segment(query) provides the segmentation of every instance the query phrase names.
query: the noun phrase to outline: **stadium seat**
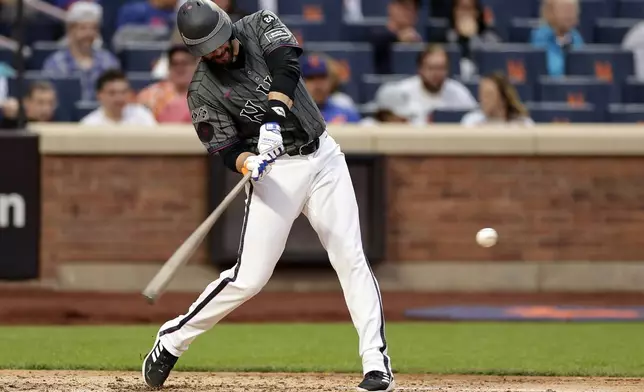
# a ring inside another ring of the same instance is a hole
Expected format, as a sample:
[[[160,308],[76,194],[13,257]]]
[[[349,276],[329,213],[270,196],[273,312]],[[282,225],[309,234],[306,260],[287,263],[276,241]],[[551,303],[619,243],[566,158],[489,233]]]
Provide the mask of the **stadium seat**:
[[[365,17],[364,20],[359,21],[345,22],[341,25],[341,30],[342,40],[346,42],[369,42],[374,32],[384,27],[387,22],[387,18],[381,17]]]
[[[615,19],[607,18],[605,19],[599,19],[596,21],[595,32],[595,42],[602,44],[622,44],[624,37],[633,26],[642,21],[638,19]]]
[[[127,72],[150,72],[153,68],[156,62],[167,48],[169,43],[163,42],[155,42],[135,43],[133,42],[126,45],[120,55],[123,69]]]
[[[417,65],[418,55],[425,49],[426,45],[424,44],[407,44],[399,43],[393,45],[392,65],[391,63],[392,70],[394,74],[416,74],[418,69]],[[445,47],[448,54],[450,68],[449,72],[451,76],[460,74],[460,50],[455,46],[448,46]]]
[[[365,17],[376,16],[387,16],[387,7],[390,1],[388,0],[369,0],[361,2],[362,8],[362,13]]]
[[[497,32],[501,35],[503,39],[507,39],[508,35],[507,31],[512,18],[533,18],[538,16],[538,4],[540,3],[535,0],[482,0],[486,20],[492,24]]]
[[[284,22],[295,36],[301,38],[304,43],[326,41],[338,41],[342,40],[340,25],[335,23],[331,27],[327,21],[307,21],[299,19],[297,20],[289,20],[285,18]]]
[[[644,103],[644,81],[640,81],[633,77],[631,77],[626,80],[622,86],[622,103]]]
[[[0,61],[12,66],[14,65],[15,52],[12,50],[5,48],[0,48]]]
[[[33,48],[33,53],[31,57],[28,62],[28,69],[33,70],[41,70],[47,58],[52,54],[62,48],[59,43],[52,41],[43,41],[34,43]]]
[[[514,86],[522,101],[526,102],[535,100],[534,89],[533,85],[530,83],[513,83]],[[478,90],[479,82],[478,77],[474,79],[465,81],[461,81],[470,91],[474,97],[478,97]]]
[[[525,44],[499,44],[497,45],[487,45],[483,48],[474,51],[474,58],[479,67],[479,73],[484,74],[496,71],[502,71],[506,73],[511,80],[518,82],[531,82],[539,76],[547,74],[546,63],[546,56],[544,50],[533,48]]]
[[[612,17],[614,14],[614,0],[606,1],[608,0],[581,0],[580,3],[580,19],[578,28],[582,36],[586,43],[590,43],[595,42],[594,29],[596,20],[601,17]]]
[[[444,18],[428,18],[426,22],[425,28],[426,42],[442,42],[445,38],[446,35],[449,28],[449,20]]]
[[[634,65],[632,52],[623,50],[618,47],[601,45],[588,45],[578,49],[574,50],[569,53],[567,60],[567,75],[573,75],[594,76],[599,79],[604,81],[623,80],[634,73]]]
[[[359,75],[373,73],[373,52],[370,44],[362,43],[332,42],[319,43],[321,42],[313,42],[306,45],[307,52],[314,52],[325,53],[337,61],[341,67],[343,83],[343,91],[350,95],[354,100],[358,100],[359,96],[359,88],[360,82]]]
[[[127,73],[127,77],[131,87],[135,92],[139,92],[144,88],[158,81],[158,79],[155,79],[150,73],[144,72],[130,72],[132,73]]]
[[[526,43],[530,42],[531,34],[533,29],[539,26],[540,20],[536,18],[513,18],[510,23],[509,30],[509,41],[516,43]]]
[[[259,10],[259,0],[236,0],[236,5],[237,7],[245,12],[249,13],[253,13]]]
[[[74,112],[74,121],[79,121],[90,113],[101,105],[95,101],[79,101],[74,104],[75,111]]]
[[[530,102],[525,105],[530,113],[530,117],[537,123],[594,123],[604,121],[604,111],[596,110],[594,105],[590,104],[581,105],[577,107],[569,107],[566,103],[550,102]]]
[[[278,0],[278,11],[280,18],[285,17],[299,16],[300,17],[307,21],[324,21],[326,22],[333,21],[342,22],[343,4],[343,0]]]
[[[590,103],[596,106],[598,110],[604,110],[609,103],[621,103],[620,91],[619,87],[609,82],[605,82],[589,77],[572,77],[558,78],[542,77],[539,81],[538,93],[541,101],[566,103],[571,107],[575,107],[582,106],[586,103]]]
[[[366,74],[362,75],[360,87],[360,96],[359,103],[367,103],[372,101],[375,97],[376,93],[382,84],[393,82],[409,77],[409,75],[386,75]]]
[[[617,12],[616,16],[620,18],[635,18],[644,19],[644,0],[619,0],[617,6]]]
[[[611,104],[608,109],[607,116],[607,122],[624,123],[644,123],[644,104]]]
[[[460,123],[463,116],[469,112],[469,110],[457,110],[435,109],[430,115],[430,123]]]
[[[79,78],[73,77],[57,77],[33,71],[26,71],[24,77],[23,92],[26,92],[29,85],[34,81],[47,80],[51,82],[56,90],[58,101],[58,108],[55,117],[56,121],[70,121],[73,117],[73,103],[81,99],[81,87]],[[18,87],[18,80],[12,77],[9,81],[9,95],[16,96]]]

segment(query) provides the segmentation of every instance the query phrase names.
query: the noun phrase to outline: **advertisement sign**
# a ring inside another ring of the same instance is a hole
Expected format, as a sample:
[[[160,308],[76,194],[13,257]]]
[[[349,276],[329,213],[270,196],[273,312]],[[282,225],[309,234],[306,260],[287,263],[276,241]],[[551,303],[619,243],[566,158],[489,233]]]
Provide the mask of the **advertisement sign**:
[[[39,268],[40,195],[40,159],[37,135],[25,132],[9,131],[0,131],[0,280],[13,280],[34,279],[38,277]]]
[[[384,256],[385,221],[386,211],[384,198],[385,192],[383,184],[383,159],[379,156],[352,155],[347,154],[346,159],[350,172],[359,208],[363,244],[367,257],[372,264],[381,260]],[[211,260],[216,266],[230,266],[236,262],[244,213],[245,193],[241,193],[215,224],[210,237]],[[317,235],[304,215],[300,215],[293,224],[286,247],[278,266],[289,265],[303,265],[316,266],[329,264],[328,257]],[[210,184],[210,213],[241,178],[239,174],[234,173],[223,166],[219,159],[213,159],[211,163]]]

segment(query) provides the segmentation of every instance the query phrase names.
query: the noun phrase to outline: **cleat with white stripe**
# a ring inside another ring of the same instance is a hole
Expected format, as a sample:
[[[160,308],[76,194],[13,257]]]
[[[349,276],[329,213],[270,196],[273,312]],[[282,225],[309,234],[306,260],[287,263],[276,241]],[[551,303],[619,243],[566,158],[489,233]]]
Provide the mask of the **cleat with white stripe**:
[[[392,377],[388,374],[383,372],[377,371],[371,371],[366,373],[364,378],[362,382],[358,385],[357,391],[362,392],[389,392],[394,390],[395,386],[395,382]]]
[[[163,347],[159,339],[157,339],[152,349],[143,361],[142,370],[143,379],[148,386],[156,389],[161,388],[166,380],[177,361],[179,358],[171,354]]]

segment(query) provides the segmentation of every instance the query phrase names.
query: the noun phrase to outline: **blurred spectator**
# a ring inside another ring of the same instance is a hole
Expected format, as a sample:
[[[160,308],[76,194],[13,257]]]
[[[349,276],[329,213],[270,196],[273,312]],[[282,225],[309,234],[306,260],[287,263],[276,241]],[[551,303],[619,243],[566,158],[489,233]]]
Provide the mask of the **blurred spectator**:
[[[348,81],[350,70],[347,64],[338,61],[326,55],[320,55],[326,60],[329,76],[331,80],[331,92],[330,101],[334,103],[335,105],[346,108],[351,110],[358,111],[356,104],[350,95],[341,90],[343,84]]]
[[[119,61],[107,50],[94,47],[94,42],[99,36],[99,28],[102,17],[102,8],[98,4],[86,2],[76,2],[70,8],[67,14],[67,40],[68,46],[50,55],[45,61],[42,71],[57,76],[80,76],[82,91],[81,100],[93,100],[95,93],[94,87],[98,76],[106,70],[120,67]]]
[[[480,108],[466,114],[461,120],[461,124],[467,126],[472,126],[488,124],[507,124],[534,125],[534,124],[514,87],[503,73],[493,73],[482,78],[479,85],[479,96]]]
[[[174,27],[176,16],[176,10],[177,0],[149,0],[145,1],[126,3],[122,5],[118,12],[117,23],[117,29],[127,25],[150,26],[164,26],[169,32]]]
[[[129,83],[124,73],[119,70],[108,70],[99,77],[96,88],[97,92],[97,96],[100,106],[82,119],[80,123],[86,125],[119,125],[119,124],[152,126],[156,124],[153,114],[143,105],[136,103],[129,103],[129,99],[131,91]]]
[[[137,98],[138,102],[144,105],[150,109],[158,122],[192,123],[191,116],[186,99],[188,88],[191,82],[198,60],[189,53],[185,45],[175,45],[168,50],[167,57],[169,60],[169,70],[167,79],[161,81],[147,87],[140,92]]]
[[[227,12],[231,18],[234,23],[245,16],[249,15],[249,13],[242,10],[238,8],[235,0],[210,0],[215,2],[218,6]]]
[[[448,78],[449,64],[449,58],[443,47],[439,45],[429,45],[418,57],[418,75],[393,83],[405,94],[399,94],[400,104],[408,109],[407,119],[412,123],[418,125],[427,124],[432,111],[436,109],[454,109],[465,110],[477,107],[477,102],[468,89],[461,82]]]
[[[531,34],[531,44],[536,47],[545,49],[547,53],[547,66],[549,75],[554,76],[561,76],[565,74],[565,61],[566,53],[572,48],[580,48],[584,43],[583,39],[576,27],[579,20],[579,5],[578,0],[543,0],[541,14],[543,24],[539,27],[533,30]]]
[[[388,20],[386,26],[380,29],[374,31],[371,42],[374,48],[374,64],[376,73],[381,74],[389,74],[392,72],[391,67],[391,45],[398,42],[422,42],[422,37],[416,29],[420,0],[391,0],[388,6]]]
[[[488,26],[484,18],[484,10],[480,0],[453,0],[453,4],[451,12],[449,16],[449,28],[446,33],[445,42],[459,45],[462,58],[461,63],[461,75],[469,76],[475,73],[476,69],[475,65],[472,61],[472,50],[475,46],[484,44],[501,42],[500,38],[491,27]]]
[[[635,69],[635,75],[638,80],[644,81],[644,21],[642,21],[633,26],[624,37],[622,44],[623,49],[628,50],[633,52]]]
[[[53,121],[56,108],[57,108],[57,95],[54,87],[49,81],[37,81],[30,84],[23,99],[24,109],[27,122],[46,122]],[[0,122],[0,129],[14,129],[18,127],[19,103],[16,98],[8,98],[2,105],[3,118]]]
[[[376,109],[375,118],[378,122],[385,123],[408,123],[410,118],[414,115],[407,103],[409,99],[408,93],[403,90],[403,87],[391,82],[382,85],[377,92],[375,99]]]
[[[318,55],[313,54],[307,56],[304,60],[302,66],[302,76],[305,82],[307,90],[317,105],[327,123],[354,123],[360,121],[360,116],[357,111],[335,104],[330,98],[332,87],[332,81],[329,72],[327,60]]]

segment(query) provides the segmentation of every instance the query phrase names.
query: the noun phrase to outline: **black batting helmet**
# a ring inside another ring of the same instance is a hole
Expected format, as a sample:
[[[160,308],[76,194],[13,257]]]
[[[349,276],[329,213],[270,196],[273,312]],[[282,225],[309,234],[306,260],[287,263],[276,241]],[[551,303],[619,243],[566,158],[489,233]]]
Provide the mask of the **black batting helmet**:
[[[184,43],[192,54],[197,57],[201,57],[210,54],[226,42],[230,40],[233,34],[232,26],[232,22],[228,14],[224,11],[211,0],[189,0],[180,7],[177,16],[177,26]]]

